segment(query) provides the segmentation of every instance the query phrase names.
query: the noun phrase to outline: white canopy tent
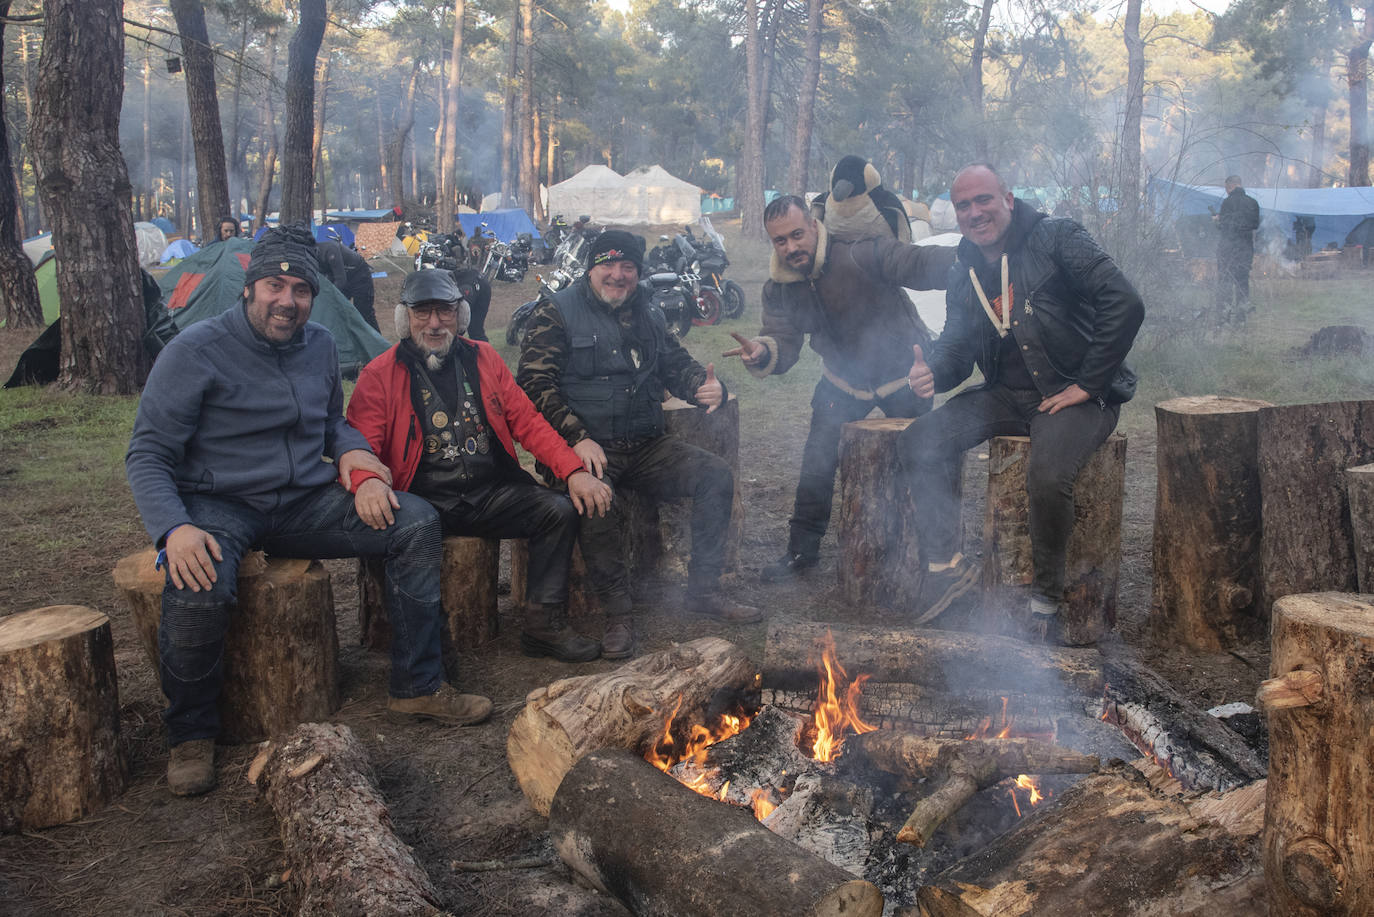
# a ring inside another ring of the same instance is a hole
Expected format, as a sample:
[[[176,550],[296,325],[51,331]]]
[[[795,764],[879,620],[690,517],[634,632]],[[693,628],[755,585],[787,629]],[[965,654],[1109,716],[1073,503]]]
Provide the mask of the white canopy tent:
[[[674,176],[658,164],[635,170],[625,177],[625,196],[635,209],[636,219],[627,222],[656,225],[669,224],[684,225],[697,220],[701,214],[700,202],[701,192],[700,188]]]
[[[562,214],[570,223],[581,215],[590,215],[595,222],[607,224],[625,223],[627,215],[624,198],[624,178],[609,167],[602,165],[591,165],[564,181],[551,186],[548,193],[549,213],[553,215]]]
[[[594,222],[607,225],[642,225],[687,224],[700,218],[700,188],[675,177],[658,165],[637,170],[623,177],[604,165],[591,165],[568,179],[548,189],[549,214],[561,214],[570,221],[581,215],[589,215]]]

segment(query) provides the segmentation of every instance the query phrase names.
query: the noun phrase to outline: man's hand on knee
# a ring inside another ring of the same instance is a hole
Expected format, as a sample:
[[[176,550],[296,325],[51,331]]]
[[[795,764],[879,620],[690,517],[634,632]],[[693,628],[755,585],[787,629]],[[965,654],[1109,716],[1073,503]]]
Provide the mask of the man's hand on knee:
[[[574,473],[567,478],[568,494],[575,508],[579,514],[588,516],[592,515],[603,516],[608,512],[612,499],[612,490],[607,484],[590,473],[583,470]]]
[[[1086,402],[1090,399],[1090,395],[1075,383],[1055,394],[1043,399],[1038,410],[1043,413],[1055,414],[1062,409]]]
[[[360,484],[355,495],[355,509],[359,517],[370,527],[377,530],[383,530],[395,522],[395,511],[401,507],[394,490],[379,478],[371,478]]]
[[[168,533],[165,540],[166,560],[170,577],[176,589],[189,589],[194,592],[211,590],[217,579],[214,563],[223,561],[222,551],[216,539],[209,533],[188,523],[177,526]]]
[[[352,449],[339,456],[337,462],[341,483],[347,490],[352,491],[352,480],[354,471],[364,471],[376,475],[385,484],[389,486],[392,482],[391,470],[373,453],[365,449]]]

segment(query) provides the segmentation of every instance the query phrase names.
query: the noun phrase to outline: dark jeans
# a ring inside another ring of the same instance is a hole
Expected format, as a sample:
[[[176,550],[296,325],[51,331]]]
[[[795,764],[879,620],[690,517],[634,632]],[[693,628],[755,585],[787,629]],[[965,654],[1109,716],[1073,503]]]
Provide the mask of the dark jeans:
[[[886,417],[913,418],[929,412],[932,400],[919,398],[906,387],[882,399],[864,400],[851,396],[823,377],[817,384],[811,403],[812,413],[808,436],[804,448],[800,475],[796,492],[793,515],[789,523],[789,553],[815,556],[830,521],[833,503],[834,481],[839,466],[839,447],[843,424],[863,419],[877,406]]]
[[[534,483],[503,481],[479,486],[464,494],[461,500],[439,512],[444,535],[501,538],[527,538],[530,543],[525,601],[541,604],[562,604],[567,601],[569,565],[578,530],[578,514],[567,496]]]
[[[217,702],[222,686],[223,645],[235,602],[240,559],[251,550],[259,547],[270,555],[316,559],[374,555],[384,555],[388,606],[392,631],[390,693],[398,698],[430,695],[443,683],[440,642],[441,624],[439,574],[441,539],[438,515],[430,505],[415,495],[397,493],[401,505],[394,524],[382,531],[372,530],[356,515],[353,495],[332,483],[272,512],[260,512],[233,498],[193,494],[184,498],[192,522],[215,537],[224,557],[216,566],[217,580],[210,591],[176,590],[169,577],[163,591],[159,644],[162,689],[170,704],[164,715],[171,745],[218,735],[220,723]]]
[[[1216,299],[1217,305],[1224,309],[1248,304],[1250,298],[1249,279],[1253,261],[1253,253],[1248,251],[1218,253]]]
[[[616,492],[610,510],[605,517],[588,516],[582,520],[580,542],[591,585],[609,614],[626,614],[631,609],[627,562],[626,521],[621,491],[628,491],[660,501],[688,497],[692,502],[690,521],[692,553],[688,566],[688,591],[699,594],[715,590],[723,568],[726,536],[731,514],[734,488],[733,473],[728,463],[718,456],[672,436],[660,436],[632,450],[619,450],[602,445],[608,460],[604,478]]]
[[[958,550],[960,508],[955,495],[965,450],[996,435],[1029,435],[1031,442],[1027,478],[1034,593],[1056,602],[1063,597],[1065,554],[1074,521],[1074,484],[1080,469],[1115,428],[1120,410],[1116,404],[1103,408],[1094,400],[1049,414],[1037,410],[1042,398],[1038,392],[995,386],[960,393],[936,410],[916,420],[900,435],[899,452],[922,516],[920,540],[925,563],[947,562]]]

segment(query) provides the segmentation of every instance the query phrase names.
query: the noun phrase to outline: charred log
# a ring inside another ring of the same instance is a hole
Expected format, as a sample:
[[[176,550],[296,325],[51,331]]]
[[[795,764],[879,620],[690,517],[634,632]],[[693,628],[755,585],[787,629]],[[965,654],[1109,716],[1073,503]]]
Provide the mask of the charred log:
[[[706,790],[717,799],[748,808],[758,793],[774,804],[789,792],[798,777],[815,768],[816,764],[798,747],[807,721],[797,716],[765,705],[753,719],[748,728],[735,735],[707,747],[698,758],[689,758],[674,766],[669,772],[679,781],[689,786]]]

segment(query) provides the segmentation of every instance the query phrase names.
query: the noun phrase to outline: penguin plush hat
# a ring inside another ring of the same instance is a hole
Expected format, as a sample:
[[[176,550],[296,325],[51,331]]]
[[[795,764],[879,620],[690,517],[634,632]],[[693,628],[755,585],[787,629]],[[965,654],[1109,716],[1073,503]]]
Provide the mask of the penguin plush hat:
[[[882,187],[880,174],[871,163],[858,155],[847,155],[839,160],[831,174],[829,191],[818,196],[812,203],[812,214],[825,223],[827,231],[837,240],[856,240],[889,234],[904,242],[911,242],[910,225],[900,200],[894,193]]]

